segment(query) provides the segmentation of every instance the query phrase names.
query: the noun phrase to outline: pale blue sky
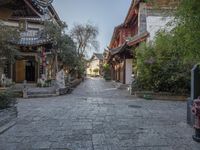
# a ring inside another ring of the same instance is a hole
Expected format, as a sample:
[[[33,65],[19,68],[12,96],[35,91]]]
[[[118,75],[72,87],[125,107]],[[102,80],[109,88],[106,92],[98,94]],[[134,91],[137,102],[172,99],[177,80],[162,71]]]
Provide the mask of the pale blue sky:
[[[61,19],[67,23],[69,27],[70,30],[74,24],[77,23],[85,23],[89,22],[93,24],[98,26],[99,30],[99,35],[98,39],[100,44],[100,48],[99,52],[103,52],[104,48],[108,46],[111,39],[114,28],[116,26],[122,23],[123,23],[124,20],[126,16],[131,3],[131,0],[54,0],[53,4],[55,8]]]

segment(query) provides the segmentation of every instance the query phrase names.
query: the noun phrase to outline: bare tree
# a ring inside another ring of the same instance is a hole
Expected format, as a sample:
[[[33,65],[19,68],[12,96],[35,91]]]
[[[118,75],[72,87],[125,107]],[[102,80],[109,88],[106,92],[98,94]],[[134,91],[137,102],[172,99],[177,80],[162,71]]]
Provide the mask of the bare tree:
[[[99,47],[99,43],[98,43],[97,39],[96,39],[99,33],[98,29],[97,27],[90,24],[84,24],[86,25],[80,24],[75,24],[71,31],[71,36],[74,41],[77,45],[77,52],[78,56],[82,59],[85,55],[87,55],[88,50],[95,49],[93,50],[97,51]]]

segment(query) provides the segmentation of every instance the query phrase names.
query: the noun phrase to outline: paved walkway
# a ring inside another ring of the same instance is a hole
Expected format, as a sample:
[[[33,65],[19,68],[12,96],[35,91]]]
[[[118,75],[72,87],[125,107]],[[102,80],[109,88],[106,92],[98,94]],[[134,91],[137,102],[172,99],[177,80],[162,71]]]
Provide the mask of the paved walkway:
[[[200,144],[193,142],[191,137],[194,130],[185,123],[186,117],[186,102],[151,101],[138,99],[128,95],[126,91],[115,89],[112,84],[112,82],[106,82],[101,79],[88,79],[83,83],[70,95],[55,98],[37,99],[19,100],[18,107],[19,112],[18,116],[17,124],[0,136],[0,150],[37,150],[41,149],[76,150],[200,150]]]

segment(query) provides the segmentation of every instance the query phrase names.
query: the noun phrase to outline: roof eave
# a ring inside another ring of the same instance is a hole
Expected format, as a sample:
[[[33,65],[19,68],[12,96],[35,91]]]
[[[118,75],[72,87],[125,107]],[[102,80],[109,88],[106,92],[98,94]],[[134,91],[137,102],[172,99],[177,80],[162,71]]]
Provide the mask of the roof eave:
[[[146,32],[140,35],[139,36],[139,37],[134,39],[134,40],[127,42],[128,46],[134,46],[139,43],[144,42],[149,36],[149,34],[150,33]]]
[[[132,0],[132,2],[127,14],[125,20],[124,19],[124,24],[128,23],[127,22],[132,9],[138,5],[142,0]]]

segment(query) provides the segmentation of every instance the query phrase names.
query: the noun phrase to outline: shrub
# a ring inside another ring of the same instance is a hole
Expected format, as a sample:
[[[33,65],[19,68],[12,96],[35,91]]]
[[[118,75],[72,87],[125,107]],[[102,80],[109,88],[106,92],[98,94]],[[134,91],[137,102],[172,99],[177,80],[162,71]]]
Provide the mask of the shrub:
[[[177,50],[175,46],[176,44],[176,40],[169,33],[161,32],[157,35],[155,42],[152,44],[142,44],[137,50],[136,48],[137,64],[137,75],[136,77],[137,85],[132,85],[134,86],[141,90],[151,91],[158,92],[167,92],[179,94],[188,94],[190,89],[190,71],[192,67],[192,62],[190,61],[186,62],[184,61],[184,57],[179,50]]]
[[[0,109],[3,109],[11,107],[15,105],[16,103],[16,95],[11,91],[6,91],[4,92],[0,92]]]
[[[100,69],[96,68],[92,70],[94,71],[93,72],[96,74],[100,71],[98,70]]]
[[[138,48],[136,57],[137,61],[137,82],[139,87],[143,90],[151,90],[156,91],[178,93],[189,94],[190,88],[190,71],[193,65],[198,64],[200,59],[200,46],[199,42],[200,36],[200,32],[199,28],[200,24],[200,6],[200,0],[194,0],[191,1],[187,0],[181,0],[174,14],[175,19],[168,24],[171,30],[172,31],[163,31],[159,33],[155,39],[154,43],[151,45],[143,45]],[[154,0],[147,0],[152,1]]]
[[[103,66],[104,76],[103,76],[105,80],[111,80],[110,69],[110,68],[109,64],[104,64]]]

